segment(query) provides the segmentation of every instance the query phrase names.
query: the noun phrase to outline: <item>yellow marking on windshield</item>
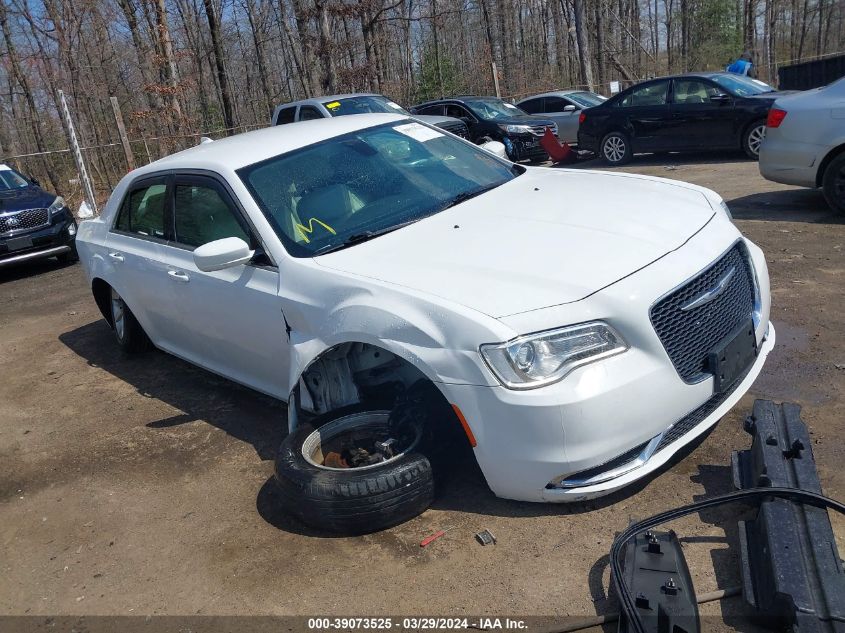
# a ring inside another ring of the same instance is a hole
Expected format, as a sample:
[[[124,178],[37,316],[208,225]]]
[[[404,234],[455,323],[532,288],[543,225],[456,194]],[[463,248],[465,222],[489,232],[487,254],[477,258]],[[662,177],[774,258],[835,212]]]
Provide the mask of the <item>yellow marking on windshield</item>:
[[[329,109],[335,109],[340,107],[341,103],[338,101],[335,101],[325,104],[325,107]]]
[[[316,218],[311,218],[309,219],[307,228],[304,224],[295,223],[295,226],[306,243],[310,243],[310,240],[307,234],[313,233],[314,229],[314,223],[318,224],[333,235],[337,234],[335,230],[329,225]]]

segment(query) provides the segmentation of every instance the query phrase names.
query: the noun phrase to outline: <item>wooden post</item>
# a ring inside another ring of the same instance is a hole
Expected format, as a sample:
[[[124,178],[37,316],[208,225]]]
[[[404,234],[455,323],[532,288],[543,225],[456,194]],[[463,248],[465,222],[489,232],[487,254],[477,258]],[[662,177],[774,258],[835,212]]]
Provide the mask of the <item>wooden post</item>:
[[[497,71],[497,66],[495,62],[491,62],[492,76],[494,84],[496,97],[501,99],[500,89]]]
[[[94,215],[99,215],[92,183],[88,175],[83,156],[77,139],[73,122],[69,110],[65,96],[63,91],[59,89],[58,93],[62,110],[62,114],[66,122],[71,153],[75,161],[85,197],[88,204]]]
[[[126,160],[128,171],[134,170],[135,166],[134,158],[126,131],[122,115],[117,97],[112,96],[110,99],[119,135],[123,148]]]

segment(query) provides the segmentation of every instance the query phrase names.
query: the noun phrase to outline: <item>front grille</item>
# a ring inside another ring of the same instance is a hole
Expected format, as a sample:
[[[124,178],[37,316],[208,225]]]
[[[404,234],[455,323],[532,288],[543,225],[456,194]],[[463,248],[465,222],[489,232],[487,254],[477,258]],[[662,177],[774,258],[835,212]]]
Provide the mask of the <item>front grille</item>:
[[[544,136],[547,127],[551,128],[553,133],[557,136],[557,126],[554,124],[549,126],[543,125],[538,125],[530,126],[533,135],[541,137]]]
[[[679,420],[666,431],[664,433],[655,451],[659,451],[689,432],[715,411],[737,388],[747,373],[747,371],[740,376],[739,375],[731,387],[720,393],[715,394],[702,405]]]
[[[29,230],[44,227],[49,225],[49,212],[47,208],[41,209],[29,209],[10,213],[0,216],[0,235],[12,234],[18,231]]]
[[[466,124],[460,122],[450,123],[444,123],[437,126],[451,133],[464,138],[468,138],[468,130]]]
[[[707,269],[681,287],[660,300],[650,309],[651,322],[669,357],[682,379],[689,383],[698,382],[707,376],[707,356],[728,335],[751,318],[754,308],[755,295],[753,274],[743,245],[739,242]],[[733,268],[734,273],[723,292],[709,303],[686,310],[681,308],[716,287]]]

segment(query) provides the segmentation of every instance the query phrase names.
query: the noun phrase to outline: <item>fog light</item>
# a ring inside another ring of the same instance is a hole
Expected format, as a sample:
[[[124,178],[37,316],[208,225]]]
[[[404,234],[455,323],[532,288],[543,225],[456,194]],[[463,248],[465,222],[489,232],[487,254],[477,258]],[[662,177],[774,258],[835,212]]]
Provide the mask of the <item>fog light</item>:
[[[76,235],[77,229],[76,225],[73,221],[68,225],[67,229],[68,235],[72,237]]]

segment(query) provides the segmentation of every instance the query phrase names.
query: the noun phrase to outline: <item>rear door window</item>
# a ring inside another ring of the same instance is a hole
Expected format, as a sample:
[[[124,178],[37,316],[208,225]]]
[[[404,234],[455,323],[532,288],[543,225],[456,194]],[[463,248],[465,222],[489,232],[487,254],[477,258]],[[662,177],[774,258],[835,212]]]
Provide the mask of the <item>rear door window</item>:
[[[320,119],[325,118],[321,112],[316,108],[312,106],[301,106],[299,112],[299,121],[303,121]]]
[[[165,239],[166,184],[162,181],[141,185],[132,189],[124,200],[123,204],[114,226],[116,230],[135,234],[141,236]]]
[[[280,110],[277,119],[276,125],[279,125],[293,123],[295,119],[295,113],[296,109],[294,105],[293,107],[284,108]]]
[[[658,106],[667,104],[668,96],[669,81],[661,81],[641,87],[635,88],[621,99],[616,105],[624,107]]]
[[[544,105],[544,98],[536,98],[520,103],[519,106],[521,109],[530,114],[535,114],[545,112]]]

